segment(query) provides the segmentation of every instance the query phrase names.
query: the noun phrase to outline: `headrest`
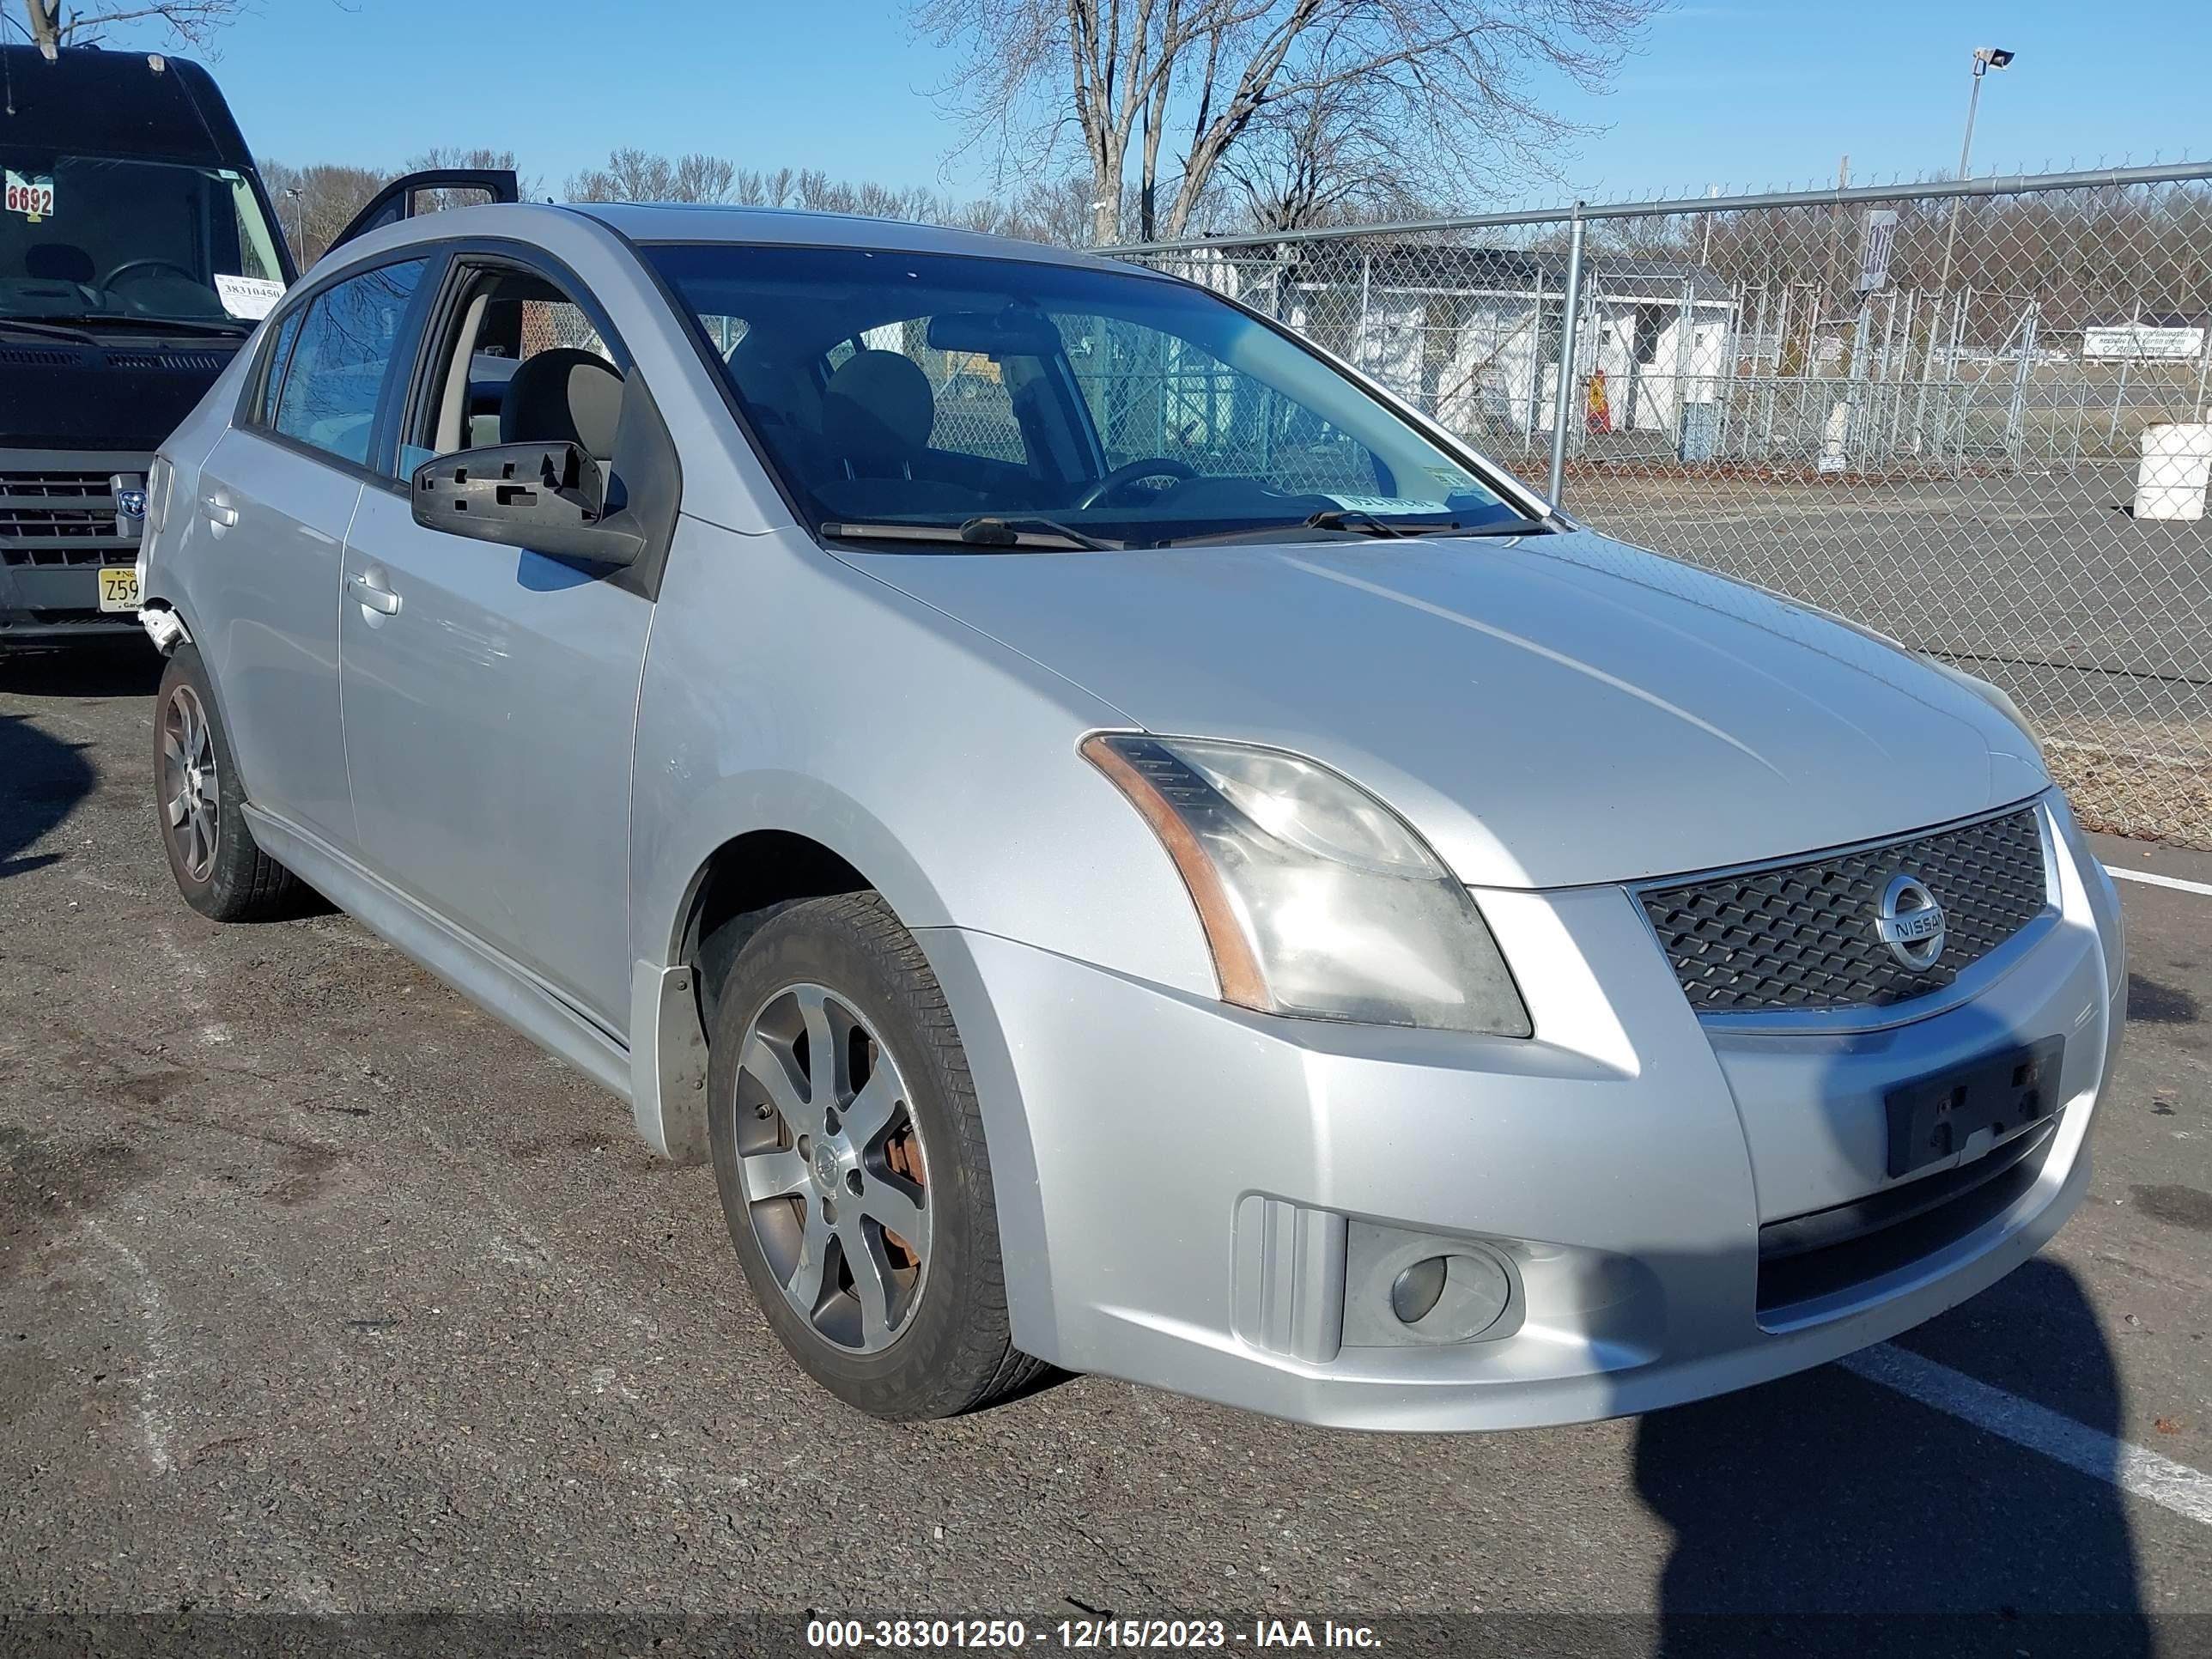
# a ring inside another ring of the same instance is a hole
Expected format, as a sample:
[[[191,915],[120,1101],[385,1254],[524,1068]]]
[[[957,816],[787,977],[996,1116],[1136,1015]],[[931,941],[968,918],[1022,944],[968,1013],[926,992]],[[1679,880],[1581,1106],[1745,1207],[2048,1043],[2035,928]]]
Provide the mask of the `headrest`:
[[[927,447],[935,421],[934,398],[926,373],[908,357],[890,350],[868,349],[856,353],[832,373],[823,394],[822,430],[824,440],[837,453],[854,458],[902,459]]]
[[[501,443],[574,441],[596,459],[605,461],[612,457],[622,401],[623,380],[620,373],[599,356],[575,348],[553,348],[523,360],[504,387],[499,414]]]

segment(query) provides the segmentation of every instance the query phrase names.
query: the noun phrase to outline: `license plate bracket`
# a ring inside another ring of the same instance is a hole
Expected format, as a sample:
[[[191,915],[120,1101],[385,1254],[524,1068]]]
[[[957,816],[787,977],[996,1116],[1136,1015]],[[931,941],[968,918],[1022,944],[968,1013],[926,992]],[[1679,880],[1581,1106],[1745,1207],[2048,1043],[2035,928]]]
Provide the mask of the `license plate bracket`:
[[[1976,1133],[1987,1127],[2002,1135],[2051,1115],[2057,1107],[2063,1038],[2053,1036],[2027,1045],[2002,1050],[1889,1091],[1885,1097],[1888,1123],[1887,1174],[1893,1179],[1953,1156]]]

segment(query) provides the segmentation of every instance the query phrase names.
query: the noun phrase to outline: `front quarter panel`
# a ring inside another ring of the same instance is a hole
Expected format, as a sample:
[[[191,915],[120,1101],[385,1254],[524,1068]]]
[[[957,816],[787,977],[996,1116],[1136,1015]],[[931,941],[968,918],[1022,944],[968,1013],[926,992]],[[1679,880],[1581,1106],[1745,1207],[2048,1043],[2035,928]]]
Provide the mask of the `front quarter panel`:
[[[1034,1134],[1011,1076],[1009,1034],[969,959],[968,941],[979,937],[1021,941],[1042,962],[1069,959],[1110,967],[1117,981],[1211,1000],[1218,988],[1194,907],[1169,858],[1135,811],[1076,750],[1087,729],[1130,724],[1118,711],[1030,660],[831,557],[798,530],[746,536],[688,517],[680,521],[654,623],[641,690],[633,788],[633,1109],[642,1137],[666,1155],[704,1155],[703,1063],[696,1024],[667,1013],[689,1003],[690,970],[675,966],[700,876],[720,847],[754,830],[795,832],[830,848],[860,872],[914,933],[943,988],[976,1076],[1008,1268],[1007,1291],[1019,1340],[1033,1352],[1052,1346],[1055,1304]]]

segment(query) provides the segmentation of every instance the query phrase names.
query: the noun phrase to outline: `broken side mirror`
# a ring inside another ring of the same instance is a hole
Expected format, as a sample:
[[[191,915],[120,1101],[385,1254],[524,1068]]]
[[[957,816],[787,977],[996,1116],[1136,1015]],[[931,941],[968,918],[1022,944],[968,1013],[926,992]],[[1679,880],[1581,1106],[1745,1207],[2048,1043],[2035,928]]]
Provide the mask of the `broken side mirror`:
[[[437,457],[416,468],[412,475],[411,507],[414,520],[427,528],[538,552],[550,556],[611,566],[628,566],[637,560],[646,546],[643,534],[605,521],[622,504],[608,501],[607,469],[574,442],[493,445]]]

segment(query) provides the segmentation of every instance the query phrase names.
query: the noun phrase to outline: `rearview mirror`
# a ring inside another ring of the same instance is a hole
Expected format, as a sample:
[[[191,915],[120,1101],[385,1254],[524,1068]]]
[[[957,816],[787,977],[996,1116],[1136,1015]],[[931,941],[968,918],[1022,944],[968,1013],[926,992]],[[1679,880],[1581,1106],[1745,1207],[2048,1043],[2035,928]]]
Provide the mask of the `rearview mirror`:
[[[608,503],[605,469],[577,444],[571,443],[494,445],[437,457],[416,469],[412,476],[412,517],[424,527],[563,558],[625,567],[636,560],[646,544],[642,534],[604,522],[620,503]]]
[[[1062,350],[1063,340],[1055,325],[1042,313],[1011,304],[996,313],[976,312],[940,313],[931,319],[926,331],[926,343],[932,349],[1001,358],[1009,356],[1048,357]]]

